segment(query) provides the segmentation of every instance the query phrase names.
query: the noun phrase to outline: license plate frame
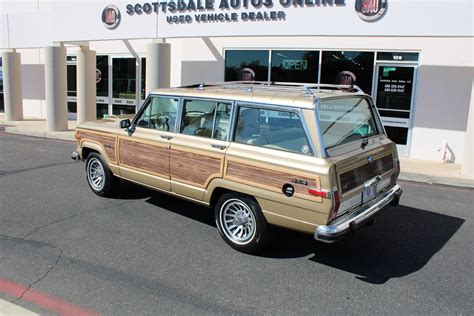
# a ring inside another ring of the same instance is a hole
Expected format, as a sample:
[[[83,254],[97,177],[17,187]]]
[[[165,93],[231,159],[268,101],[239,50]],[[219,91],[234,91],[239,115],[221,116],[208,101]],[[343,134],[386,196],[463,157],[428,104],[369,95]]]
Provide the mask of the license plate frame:
[[[376,193],[376,189],[377,185],[375,184],[371,184],[373,185],[365,186],[363,191],[362,194],[362,204],[364,204],[370,201],[375,198]]]

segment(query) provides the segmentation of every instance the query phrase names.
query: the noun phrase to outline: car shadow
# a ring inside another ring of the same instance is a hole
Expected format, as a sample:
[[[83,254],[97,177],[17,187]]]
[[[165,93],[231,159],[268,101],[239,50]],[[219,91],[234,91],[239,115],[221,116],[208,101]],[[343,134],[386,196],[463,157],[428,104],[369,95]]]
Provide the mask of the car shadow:
[[[380,215],[376,217],[374,225],[365,227],[344,239],[332,244],[315,242],[312,236],[278,229],[275,240],[263,256],[274,258],[290,258],[308,256],[311,261],[351,273],[357,275],[356,278],[372,284],[382,284],[393,278],[406,276],[421,269],[444,246],[463,224],[465,220],[459,218],[401,205],[397,207],[385,209]]]
[[[395,207],[389,207],[380,213],[375,219],[374,225],[365,227],[337,242],[332,244],[327,244],[315,241],[312,235],[300,233],[276,227],[273,230],[274,238],[265,251],[258,256],[279,259],[307,257],[313,262],[354,274],[358,280],[374,284],[383,284],[392,278],[403,277],[419,270],[428,263],[435,254],[439,252],[464,223],[463,219],[403,205]],[[121,199],[136,199],[147,198],[146,202],[155,206],[191,219],[204,224],[215,227],[213,209],[201,205],[147,189],[128,182],[121,182]]]
[[[148,198],[156,194],[160,194],[155,191],[139,185],[133,183],[125,180],[121,180],[118,193],[113,195],[112,199],[123,200],[137,200],[141,199]]]
[[[216,227],[214,219],[213,211],[211,208],[188,201],[175,197],[166,194],[158,193],[154,193],[146,202],[156,206],[180,215],[210,226]]]

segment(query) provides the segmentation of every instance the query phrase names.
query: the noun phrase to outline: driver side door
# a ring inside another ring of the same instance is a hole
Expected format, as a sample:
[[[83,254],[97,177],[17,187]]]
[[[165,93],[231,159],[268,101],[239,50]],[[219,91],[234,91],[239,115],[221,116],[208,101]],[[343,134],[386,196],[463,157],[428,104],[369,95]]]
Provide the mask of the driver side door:
[[[129,133],[127,129],[121,131],[119,135],[118,146],[119,158],[119,171],[121,176],[129,180],[166,191],[170,191],[170,145],[171,139],[175,136],[176,122],[179,105],[180,97],[158,96],[151,96],[146,102],[135,118],[132,123],[132,129],[135,128],[134,133]]]

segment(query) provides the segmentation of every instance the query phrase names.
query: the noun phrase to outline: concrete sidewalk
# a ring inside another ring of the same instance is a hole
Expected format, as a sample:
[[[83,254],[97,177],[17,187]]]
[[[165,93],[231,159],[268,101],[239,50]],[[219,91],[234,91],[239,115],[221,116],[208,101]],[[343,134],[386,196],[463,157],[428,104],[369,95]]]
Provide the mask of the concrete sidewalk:
[[[464,187],[474,188],[474,179],[461,175],[461,165],[454,163],[447,163],[419,160],[409,158],[401,157],[401,168],[400,179],[404,180],[421,182],[433,184],[440,184]],[[0,115],[0,130],[9,133],[71,141],[75,141],[74,136],[74,132],[76,125],[76,121],[68,121],[68,131],[56,132],[50,132],[46,131],[46,120],[28,119],[21,121],[4,122],[4,115]]]

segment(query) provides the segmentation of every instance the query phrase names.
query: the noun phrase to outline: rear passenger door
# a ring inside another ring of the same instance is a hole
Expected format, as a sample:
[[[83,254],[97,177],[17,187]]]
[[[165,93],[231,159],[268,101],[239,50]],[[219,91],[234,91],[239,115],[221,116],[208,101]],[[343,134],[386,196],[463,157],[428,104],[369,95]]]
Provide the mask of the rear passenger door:
[[[298,108],[271,106],[252,104],[236,104],[236,121],[233,140],[226,153],[226,162],[225,179],[238,184],[237,186],[249,191],[243,192],[257,197],[267,219],[272,223],[285,225],[289,214],[298,221],[292,225],[306,231],[309,229],[307,223],[315,222],[315,218],[310,218],[315,212],[301,212],[301,208],[315,210],[315,202],[322,202],[321,198],[309,194],[309,188],[320,188],[320,181],[316,171],[318,167],[315,161],[314,149],[302,119],[303,115]]]
[[[211,180],[215,178],[222,178],[223,173],[225,153],[229,144],[229,135],[232,104],[230,101],[225,101],[191,98],[184,98],[182,107],[179,132],[171,141],[170,162],[171,191],[198,200],[202,200],[204,192]]]

